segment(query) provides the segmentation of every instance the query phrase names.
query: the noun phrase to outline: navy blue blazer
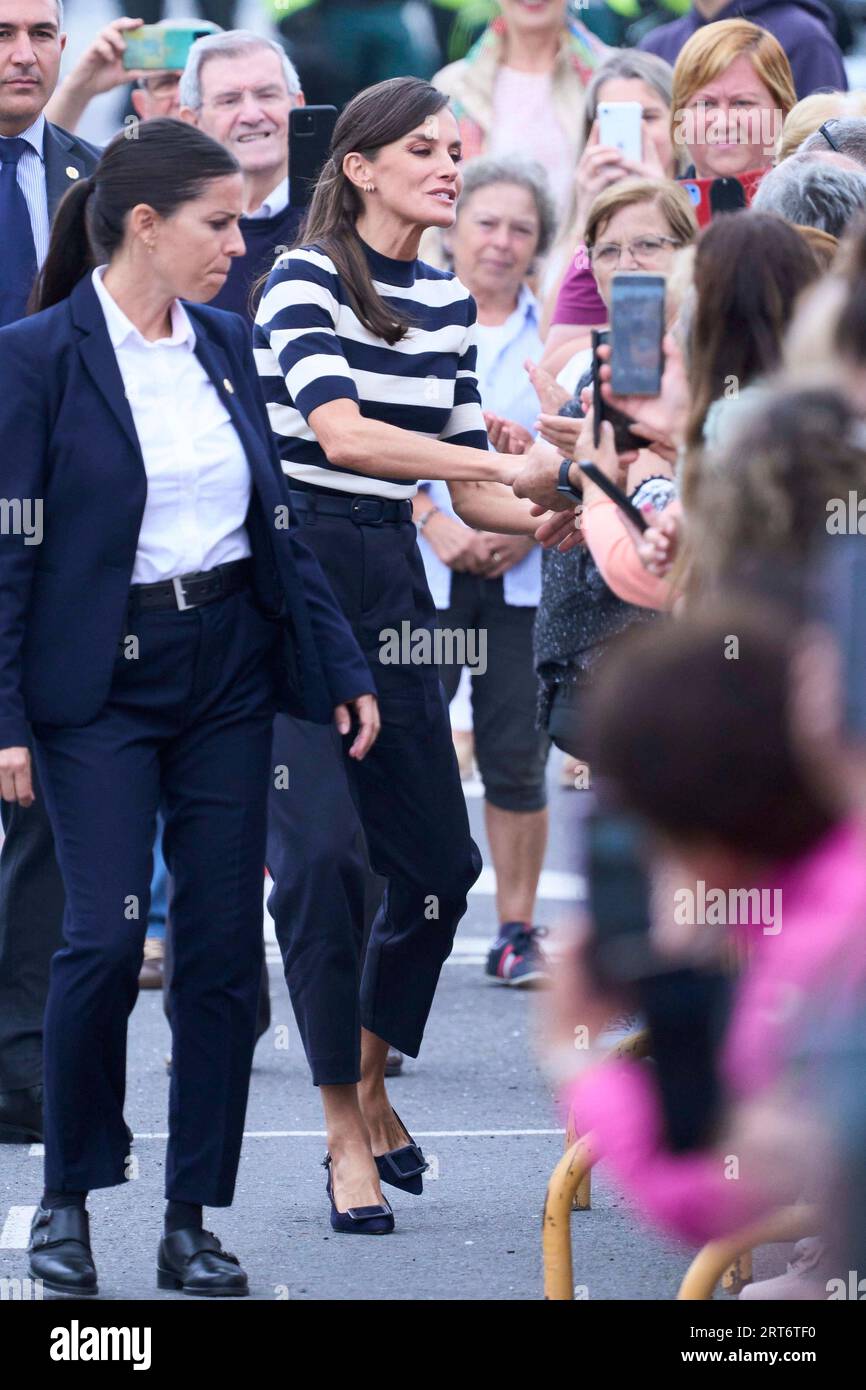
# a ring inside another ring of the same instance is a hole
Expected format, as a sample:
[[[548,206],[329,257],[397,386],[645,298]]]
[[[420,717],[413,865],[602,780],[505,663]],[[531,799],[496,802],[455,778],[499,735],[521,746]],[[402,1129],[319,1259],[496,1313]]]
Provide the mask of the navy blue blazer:
[[[0,748],[29,743],[29,721],[76,727],[97,717],[108,696],[119,641],[124,634],[130,584],[148,486],[138,438],[102,310],[88,273],[67,300],[0,330],[0,527]],[[287,524],[289,496],[257,376],[247,325],[237,315],[196,304],[184,303],[196,332],[196,353],[233,420],[249,462],[253,487],[247,524],[253,559],[254,586],[260,604],[275,617],[275,640],[282,648],[280,708],[321,723],[330,722],[335,705],[376,689],[370,669],[315,557]],[[32,545],[16,530],[16,503],[32,507],[42,501],[42,541]]]

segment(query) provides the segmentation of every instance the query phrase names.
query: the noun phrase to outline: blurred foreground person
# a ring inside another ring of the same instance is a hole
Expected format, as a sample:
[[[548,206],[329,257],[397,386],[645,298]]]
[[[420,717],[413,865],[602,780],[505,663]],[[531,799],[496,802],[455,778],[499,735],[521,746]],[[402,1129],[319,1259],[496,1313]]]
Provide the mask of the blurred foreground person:
[[[609,954],[606,976],[598,975],[601,939],[591,923],[557,980],[561,991],[554,1015],[559,1047],[553,1055],[564,1079],[567,1027],[574,1073],[582,1055],[574,1050],[574,1026],[585,1025],[592,1037],[634,997],[660,1020],[670,1066],[652,1071],[625,1061],[590,1068],[567,1084],[562,1098],[574,1108],[579,1133],[592,1130],[616,1180],[652,1223],[696,1243],[730,1234],[798,1196],[810,1172],[794,1151],[763,1155],[739,1125],[739,1109],[773,1097],[789,1080],[791,1060],[827,1018],[850,1018],[866,1001],[866,839],[842,790],[820,784],[802,764],[786,717],[795,644],[776,611],[729,607],[702,612],[653,631],[627,634],[598,678],[589,725],[598,785],[608,810],[634,819],[642,829],[653,889],[646,908],[650,933],[619,960],[638,964],[617,974]],[[708,1040],[704,1013],[695,1007],[709,973],[726,973],[734,947],[743,962],[709,1058],[718,1101],[707,1117],[703,1092],[695,1096],[693,1077]],[[694,1109],[703,1115],[701,1139],[681,1141]],[[725,1158],[738,1155],[738,1181],[731,1181]]]

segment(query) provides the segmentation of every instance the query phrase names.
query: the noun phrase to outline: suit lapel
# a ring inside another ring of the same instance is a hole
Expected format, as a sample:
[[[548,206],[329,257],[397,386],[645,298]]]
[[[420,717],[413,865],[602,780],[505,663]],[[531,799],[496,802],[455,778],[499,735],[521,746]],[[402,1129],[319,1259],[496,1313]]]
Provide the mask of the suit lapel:
[[[49,223],[52,223],[58,206],[65,192],[87,173],[85,162],[81,156],[77,154],[72,143],[60,134],[49,122],[45,123],[43,148]]]
[[[125,392],[123,380],[101,308],[88,273],[74,288],[70,297],[70,304],[74,323],[85,332],[79,343],[79,352],[95,386],[111,410],[133,449],[143,470],[144,465],[139,441],[130,407]]]

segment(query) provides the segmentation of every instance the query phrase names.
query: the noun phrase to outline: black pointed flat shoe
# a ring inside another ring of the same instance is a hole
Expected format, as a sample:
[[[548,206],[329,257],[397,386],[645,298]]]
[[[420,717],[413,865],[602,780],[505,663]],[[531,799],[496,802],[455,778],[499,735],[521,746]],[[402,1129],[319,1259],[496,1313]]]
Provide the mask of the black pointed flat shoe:
[[[31,1277],[40,1280],[44,1288],[54,1292],[76,1296],[95,1296],[98,1292],[97,1274],[90,1245],[88,1212],[82,1207],[44,1208],[40,1204],[32,1221],[29,1248]]]
[[[161,1289],[178,1290],[186,1294],[210,1297],[244,1297],[249,1293],[247,1276],[236,1256],[223,1250],[220,1242],[211,1232],[196,1228],[186,1228],[164,1236],[160,1242],[157,1263],[157,1286]]]
[[[331,1155],[327,1153],[323,1162],[328,1174],[326,1190],[331,1206],[330,1221],[332,1229],[338,1233],[376,1235],[392,1233],[395,1225],[393,1211],[389,1203],[378,1204],[349,1209],[344,1212],[339,1211],[336,1206],[333,1190],[331,1162]]]
[[[381,1181],[385,1182],[413,1195],[420,1195],[423,1191],[422,1175],[430,1166],[426,1160],[420,1147],[412,1138],[396,1111],[392,1111],[409,1138],[410,1143],[374,1158]]]

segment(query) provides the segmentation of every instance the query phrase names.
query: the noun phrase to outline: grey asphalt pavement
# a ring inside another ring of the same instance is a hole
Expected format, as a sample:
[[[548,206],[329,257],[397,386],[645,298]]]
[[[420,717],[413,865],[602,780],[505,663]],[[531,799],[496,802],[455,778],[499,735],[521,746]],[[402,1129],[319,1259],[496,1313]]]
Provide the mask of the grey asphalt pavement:
[[[392,1238],[349,1240],[330,1231],[322,1156],[325,1149],[317,1094],[310,1084],[275,946],[269,948],[273,1022],[257,1048],[240,1173],[233,1208],[206,1211],[206,1222],[241,1259],[250,1277],[252,1298],[263,1300],[536,1300],[542,1298],[541,1217],[547,1180],[565,1143],[550,1091],[533,1055],[534,1016],[544,997],[486,983],[480,958],[496,927],[490,872],[485,870],[458,934],[455,955],[445,967],[422,1053],[390,1087],[395,1107],[421,1143],[433,1167],[421,1198],[392,1191],[398,1230]],[[142,993],[131,1018],[126,1116],[135,1133],[133,1181],[122,1188],[93,1192],[89,1203],[102,1298],[183,1299],[155,1289],[154,1264],[161,1223],[167,1096],[165,1058],[170,1039],[157,992]],[[575,1283],[588,1300],[671,1299],[692,1253],[675,1242],[646,1232],[601,1169],[594,1176],[593,1210],[572,1216]],[[26,1231],[41,1189],[41,1158],[25,1146],[0,1146],[0,1279],[26,1275]],[[571,890],[566,813],[580,793],[559,791],[556,781],[560,755],[553,755],[550,772],[553,827],[537,920],[551,923],[566,905],[560,896]],[[486,857],[480,787],[470,785],[468,802],[473,831]],[[777,1273],[784,1267],[779,1251],[760,1252],[758,1272]]]

